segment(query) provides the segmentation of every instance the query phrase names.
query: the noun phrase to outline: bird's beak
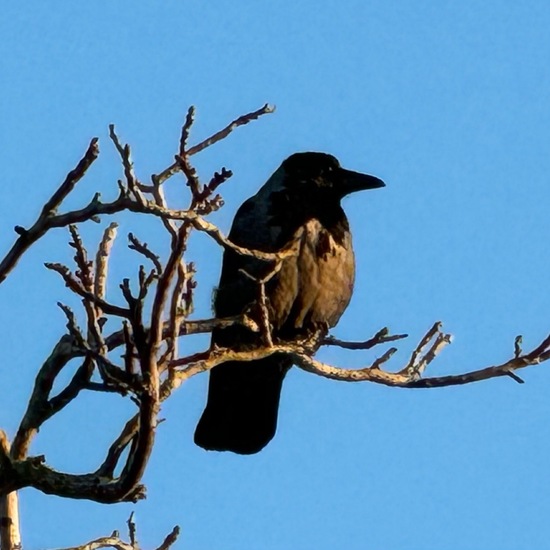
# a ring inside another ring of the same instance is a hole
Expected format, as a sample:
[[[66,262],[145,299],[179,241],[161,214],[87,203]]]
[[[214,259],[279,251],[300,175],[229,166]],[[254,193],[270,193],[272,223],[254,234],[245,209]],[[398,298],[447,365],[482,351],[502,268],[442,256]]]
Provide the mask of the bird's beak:
[[[340,168],[338,173],[339,185],[342,197],[357,191],[373,189],[385,187],[385,183],[377,177]]]

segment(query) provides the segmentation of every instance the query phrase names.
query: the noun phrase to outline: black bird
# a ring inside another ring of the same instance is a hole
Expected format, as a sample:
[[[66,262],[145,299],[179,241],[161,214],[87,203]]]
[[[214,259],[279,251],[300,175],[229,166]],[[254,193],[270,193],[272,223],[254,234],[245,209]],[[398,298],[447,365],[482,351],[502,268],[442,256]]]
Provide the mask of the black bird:
[[[335,157],[324,153],[306,152],[295,154],[286,159],[258,193],[243,203],[236,214],[229,237],[236,245],[267,252],[279,251],[292,240],[297,241],[298,255],[284,259],[281,269],[266,285],[267,306],[274,340],[280,342],[306,336],[312,331],[334,327],[350,301],[354,282],[354,257],[348,221],[340,204],[341,199],[352,192],[383,187],[384,183],[376,177],[343,169]],[[279,354],[264,359],[247,362],[230,361],[216,366],[210,374],[207,404],[195,432],[195,443],[208,450],[229,451],[241,454],[252,454],[261,450],[275,435],[280,395],[283,379],[292,365],[288,359]],[[265,262],[227,249],[224,254],[221,277],[214,301],[215,315],[220,318],[238,315],[254,305],[258,296],[258,283],[245,275],[243,270],[257,278],[264,276],[273,267]],[[227,328],[215,329],[212,334],[212,344],[237,350],[251,349],[262,344],[261,336],[238,324]]]

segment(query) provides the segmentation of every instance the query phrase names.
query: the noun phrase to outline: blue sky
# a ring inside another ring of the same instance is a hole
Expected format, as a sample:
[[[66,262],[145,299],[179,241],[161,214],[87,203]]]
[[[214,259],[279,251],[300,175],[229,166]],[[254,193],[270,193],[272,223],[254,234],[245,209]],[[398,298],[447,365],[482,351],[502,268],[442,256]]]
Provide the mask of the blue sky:
[[[224,187],[225,207],[212,219],[227,231],[238,204],[255,192],[285,157],[296,151],[316,150],[334,153],[346,167],[375,174],[388,182],[385,189],[352,197],[344,203],[354,234],[358,274],[354,298],[334,334],[351,339],[366,338],[383,326],[412,335],[401,346],[392,366],[399,369],[416,341],[435,320],[442,320],[456,340],[429,369],[432,374],[459,372],[505,361],[513,352],[513,337],[523,333],[526,348],[536,345],[550,331],[548,280],[550,137],[550,4],[542,1],[356,1],[234,2],[223,5],[194,1],[78,3],[29,1],[4,3],[0,16],[0,151],[2,171],[0,254],[13,240],[12,226],[32,223],[41,205],[80,157],[92,136],[101,138],[101,158],[68,204],[83,205],[97,189],[112,197],[120,170],[108,138],[108,124],[114,121],[121,136],[132,145],[137,174],[143,179],[172,162],[187,106],[197,105],[197,119],[192,141],[199,141],[235,117],[269,102],[277,105],[277,112],[239,131],[194,159],[203,179],[224,165],[236,174]],[[123,528],[130,511],[135,509],[143,547],[153,547],[177,522],[182,528],[180,548],[282,548],[424,550],[549,548],[550,373],[545,365],[523,371],[524,386],[504,378],[458,388],[407,390],[331,382],[294,369],[285,380],[278,435],[261,454],[249,457],[204,452],[191,441],[205,398],[207,376],[195,377],[162,408],[164,418],[147,474],[148,500],[138,505],[105,506],[50,497],[26,489],[21,496],[23,541],[28,550],[71,545]],[[65,232],[57,231],[34,247],[0,290],[3,362],[0,372],[0,426],[13,433],[28,398],[35,372],[63,331],[65,320],[55,304],[59,299],[78,307],[56,276],[42,268],[43,261],[70,261]],[[42,430],[32,450],[46,453],[51,466],[77,472],[95,468],[131,407],[118,398],[83,397]],[[188,253],[200,271],[195,317],[206,317],[219,271],[220,249],[199,235]],[[131,230],[160,248],[165,245],[156,225],[124,216],[109,295],[116,300],[118,280],[134,274],[135,262],[124,250],[124,234]],[[338,365],[354,367],[371,362],[375,353],[326,350],[320,356]],[[82,231],[91,244],[100,232],[95,226]],[[180,198],[181,184],[170,183],[174,200]],[[194,339],[189,350],[205,344],[205,339]]]

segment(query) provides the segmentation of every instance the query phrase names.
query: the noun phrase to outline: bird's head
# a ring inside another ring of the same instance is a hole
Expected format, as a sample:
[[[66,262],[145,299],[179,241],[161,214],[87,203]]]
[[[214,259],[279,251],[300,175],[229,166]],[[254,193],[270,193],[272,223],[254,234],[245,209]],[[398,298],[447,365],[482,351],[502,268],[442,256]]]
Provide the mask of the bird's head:
[[[339,161],[333,156],[325,153],[313,152],[294,153],[281,164],[285,174],[288,187],[300,188],[301,194],[322,197],[326,200],[335,199],[339,201],[345,196],[356,191],[380,188],[385,186],[384,182],[377,177],[348,170],[341,167]]]

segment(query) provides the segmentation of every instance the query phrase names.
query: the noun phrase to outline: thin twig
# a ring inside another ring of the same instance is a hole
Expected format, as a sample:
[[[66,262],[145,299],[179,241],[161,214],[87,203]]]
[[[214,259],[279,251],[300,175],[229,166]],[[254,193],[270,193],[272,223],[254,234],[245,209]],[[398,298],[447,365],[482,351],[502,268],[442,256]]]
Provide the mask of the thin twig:
[[[175,526],[172,530],[166,537],[163,542],[156,550],[168,550],[176,541],[180,533],[180,528],[179,526]]]
[[[247,124],[252,121],[257,119],[261,116],[275,112],[275,107],[265,104],[262,108],[242,116],[234,120],[222,130],[213,134],[213,135],[187,150],[187,155],[191,156],[198,153],[203,150],[227,137],[233,130],[240,126]],[[159,184],[161,184],[181,169],[178,162],[174,163],[157,175],[156,178]]]
[[[105,299],[106,293],[106,287],[108,272],[108,262],[113,244],[116,237],[118,224],[116,222],[112,222],[105,231],[102,238],[96,254],[94,285],[94,295],[101,299]]]
[[[191,165],[187,153],[182,154],[176,155],[176,161],[179,165],[180,169],[184,174],[187,180],[187,184],[191,190],[192,198],[192,202],[190,208],[192,211],[199,203],[202,190],[201,189],[201,185],[195,168]]]
[[[127,523],[129,531],[129,542],[126,542],[120,538],[118,531],[114,531],[110,536],[97,538],[81,545],[60,549],[58,550],[98,550],[104,548],[113,548],[116,550],[140,550],[136,535],[136,525],[134,524],[133,513]],[[180,526],[175,526],[156,550],[168,550],[176,541],[180,533]]]
[[[141,191],[139,183],[135,175],[133,165],[131,158],[131,150],[128,144],[122,146],[116,133],[114,124],[109,124],[109,135],[115,146],[120,156],[123,166],[128,190],[131,192],[137,202],[144,205],[146,201]]]
[[[71,192],[86,173],[89,168],[99,155],[98,138],[93,138],[90,143],[86,152],[75,168],[68,174],[63,182],[47,202],[43,208],[39,217],[29,230],[20,227],[16,228],[19,237],[0,263],[0,285],[16,265],[21,257],[31,245],[39,239],[53,226],[52,222],[55,216],[57,209],[65,198]]]
[[[216,318],[197,320],[184,320],[181,324],[180,330],[178,336],[184,336],[188,335],[210,333],[215,328],[226,328],[238,324],[242,325],[252,332],[260,332],[260,328],[256,322],[247,314],[243,314],[220,319]],[[106,338],[106,342],[109,350],[112,350],[124,344],[123,329],[113,333]],[[169,325],[166,321],[163,325],[163,339],[168,338],[171,334]]]
[[[127,521],[128,530],[130,543],[133,548],[137,548],[138,547],[137,536],[137,532],[136,525],[134,519],[134,512],[132,511],[128,520]]]
[[[344,349],[357,350],[367,350],[378,345],[403,339],[408,337],[408,334],[404,334],[390,335],[388,327],[384,327],[371,338],[367,340],[358,342],[346,341],[338,339],[332,336],[329,336],[323,340],[322,345],[333,346],[337,346]]]
[[[147,243],[143,243],[138,240],[133,234],[129,232],[128,239],[131,243],[127,247],[136,251],[141,254],[152,262],[155,267],[157,274],[162,274],[163,268],[158,255],[154,254],[148,247]]]
[[[128,309],[116,306],[97,296],[91,292],[86,291],[78,280],[74,278],[69,269],[64,265],[56,263],[45,263],[45,267],[60,274],[65,282],[66,286],[78,295],[98,306],[105,313],[125,318],[128,318],[130,313]]]
[[[253,112],[240,116],[223,129],[196,145],[187,150],[187,154],[191,156],[196,154],[227,137],[235,129],[240,126],[245,125],[254,120],[255,120],[264,115],[273,113],[275,111],[275,107],[266,103],[263,107]]]
[[[180,155],[186,154],[187,146],[187,141],[189,137],[189,133],[192,126],[194,122],[195,112],[195,106],[190,106],[187,113],[185,122],[182,128],[179,151]]]

